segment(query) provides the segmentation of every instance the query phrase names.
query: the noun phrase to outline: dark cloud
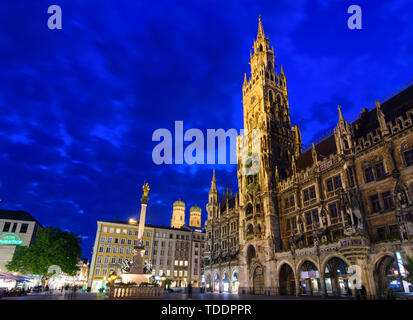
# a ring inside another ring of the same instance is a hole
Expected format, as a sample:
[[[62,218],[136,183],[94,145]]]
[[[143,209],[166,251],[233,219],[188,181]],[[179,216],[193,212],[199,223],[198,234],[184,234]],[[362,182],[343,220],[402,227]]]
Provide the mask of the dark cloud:
[[[413,42],[411,38],[411,4],[407,1],[385,2],[384,6],[391,18],[366,1],[361,2],[365,19],[363,31],[347,30],[347,7],[341,2],[300,0],[294,1],[186,1],[175,4],[164,1],[53,1],[63,9],[63,30],[51,31],[46,26],[48,1],[26,1],[0,2],[0,172],[0,195],[3,207],[27,210],[45,225],[54,225],[78,232],[84,239],[84,255],[89,255],[94,239],[97,219],[126,219],[138,214],[142,182],[147,179],[151,186],[148,216],[153,224],[169,224],[173,201],[181,197],[190,206],[198,203],[204,214],[213,166],[155,165],[150,157],[153,149],[152,134],[158,127],[173,130],[175,120],[184,120],[184,129],[195,127],[205,132],[209,128],[242,128],[242,86],[244,72],[249,73],[249,51],[256,36],[258,13],[263,15],[264,29],[275,48],[278,68],[282,63],[287,74],[292,122],[301,126],[304,143],[308,144],[337,123],[337,104],[341,104],[345,117],[352,119],[365,107],[411,78],[407,66],[411,65]],[[237,190],[236,169],[233,165],[217,165],[217,178],[220,188],[229,184]]]

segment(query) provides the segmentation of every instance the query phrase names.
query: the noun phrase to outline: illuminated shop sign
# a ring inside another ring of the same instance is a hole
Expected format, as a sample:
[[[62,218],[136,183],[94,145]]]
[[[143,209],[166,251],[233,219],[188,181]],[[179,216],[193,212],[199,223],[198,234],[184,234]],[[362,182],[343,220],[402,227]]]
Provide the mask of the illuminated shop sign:
[[[406,269],[405,269],[403,261],[401,255],[399,251],[396,251],[395,254],[398,267],[399,271],[401,275],[401,276],[406,277]]]
[[[16,234],[12,233],[8,233],[0,235],[0,244],[15,245],[19,245],[23,243],[23,242],[20,237]]]

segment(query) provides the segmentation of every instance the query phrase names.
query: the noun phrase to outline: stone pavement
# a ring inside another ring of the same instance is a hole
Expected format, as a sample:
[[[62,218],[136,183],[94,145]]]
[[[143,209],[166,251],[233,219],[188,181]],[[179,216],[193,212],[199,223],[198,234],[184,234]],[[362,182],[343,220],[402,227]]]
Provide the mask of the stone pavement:
[[[273,296],[251,295],[242,295],[223,293],[194,293],[192,298],[188,298],[186,293],[167,293],[161,300],[327,300],[351,300],[354,298],[348,297],[328,297],[324,298],[317,296],[303,296],[299,297],[291,296]],[[49,294],[45,293],[39,294],[32,294],[20,297],[3,297],[2,300],[105,300],[105,296],[102,294],[94,293],[76,292],[75,294],[71,292],[67,292],[64,294]]]

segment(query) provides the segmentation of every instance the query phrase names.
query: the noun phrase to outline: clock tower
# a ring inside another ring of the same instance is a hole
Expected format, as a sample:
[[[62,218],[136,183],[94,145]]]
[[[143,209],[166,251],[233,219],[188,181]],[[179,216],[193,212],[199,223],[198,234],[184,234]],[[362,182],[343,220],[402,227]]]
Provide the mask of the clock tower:
[[[250,55],[251,74],[249,78],[245,73],[243,87],[243,105],[244,125],[250,140],[252,130],[260,129],[259,173],[252,175],[244,175],[242,168],[243,164],[238,160],[238,179],[240,191],[240,270],[241,290],[258,294],[262,294],[274,287],[269,270],[274,270],[275,265],[274,256],[275,251],[281,250],[281,240],[279,224],[276,188],[278,182],[288,176],[294,169],[294,161],[301,153],[301,136],[298,127],[291,127],[287,86],[287,81],[282,65],[278,74],[275,62],[274,49],[265,35],[260,15],[257,36]]]

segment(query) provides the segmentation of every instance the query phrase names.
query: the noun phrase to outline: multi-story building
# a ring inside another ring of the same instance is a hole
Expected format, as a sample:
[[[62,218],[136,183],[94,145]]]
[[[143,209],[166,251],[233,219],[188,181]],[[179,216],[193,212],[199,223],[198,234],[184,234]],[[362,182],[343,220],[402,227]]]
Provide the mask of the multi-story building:
[[[218,198],[218,194],[215,174],[214,170],[209,193],[209,200],[206,207],[208,215],[205,225],[207,239],[206,242],[206,247],[203,258],[204,262],[205,287],[207,291],[216,292],[225,292],[238,293],[239,280],[238,261],[239,239],[239,202],[238,193],[233,196],[229,188],[223,192],[221,200]]]
[[[153,226],[155,232],[153,244],[152,257],[153,274],[156,278],[164,276],[173,280],[172,287],[186,287],[190,282],[194,287],[201,286],[202,280],[202,275],[201,271],[202,265],[202,256],[204,249],[205,233],[201,228],[189,227],[185,225],[180,228]]]
[[[138,245],[138,232],[139,226],[136,220],[131,219],[127,222],[113,221],[97,221],[97,231],[92,256],[88,281],[88,286],[91,287],[92,291],[96,291],[106,284],[106,277],[115,272],[119,275],[121,272],[122,263],[127,259],[132,260],[133,256],[133,248]],[[144,257],[144,261],[150,261],[151,256],[152,244],[154,229],[150,226],[145,226],[143,238],[145,250]]]
[[[43,226],[30,214],[24,211],[0,210],[0,272],[7,272],[5,265],[11,260],[14,254],[16,247],[20,245],[23,246],[30,246],[36,238],[37,231]]]
[[[244,166],[238,160],[239,208],[239,248],[238,265],[241,293],[268,294],[294,294],[347,295],[356,293],[349,286],[350,275],[359,269],[361,283],[367,295],[373,297],[380,295],[388,286],[401,287],[398,275],[404,272],[403,265],[407,255],[412,256],[413,238],[413,85],[381,104],[377,100],[375,108],[369,111],[363,108],[358,120],[351,123],[345,120],[339,106],[338,111],[338,122],[332,134],[303,152],[299,127],[291,125],[286,75],[281,64],[280,74],[275,69],[274,50],[266,36],[260,19],[257,37],[251,57],[251,73],[249,80],[245,74],[243,86],[244,128],[248,130],[248,139],[252,140],[251,130],[260,129],[259,172],[252,174],[244,174]],[[213,199],[215,192],[212,187],[209,195],[208,214],[218,214],[218,201]],[[214,279],[214,270],[205,268],[205,278],[211,277],[213,286],[222,287],[222,277]],[[206,252],[207,256],[214,252],[214,247]],[[207,230],[214,232],[207,221]],[[215,245],[212,232],[211,246]]]
[[[204,250],[205,232],[200,228],[187,226],[183,223],[179,228],[151,225],[145,225],[143,241],[145,246],[144,259],[152,264],[152,273],[155,279],[159,281],[164,276],[173,280],[172,287],[186,287],[190,282],[194,286],[201,286],[202,278],[202,262],[201,258]],[[107,283],[106,277],[115,272],[120,276],[122,263],[126,259],[133,260],[133,247],[138,244],[138,235],[139,223],[132,219],[127,222],[111,221],[97,221],[98,225],[91,263],[88,284],[92,289],[92,291],[96,291]],[[185,203],[181,201],[176,201],[173,206],[174,208],[173,215],[179,219],[171,219],[172,224],[181,221],[181,216],[185,217],[185,210],[175,210],[178,204],[179,209],[185,208]],[[196,219],[202,214],[194,206]]]

